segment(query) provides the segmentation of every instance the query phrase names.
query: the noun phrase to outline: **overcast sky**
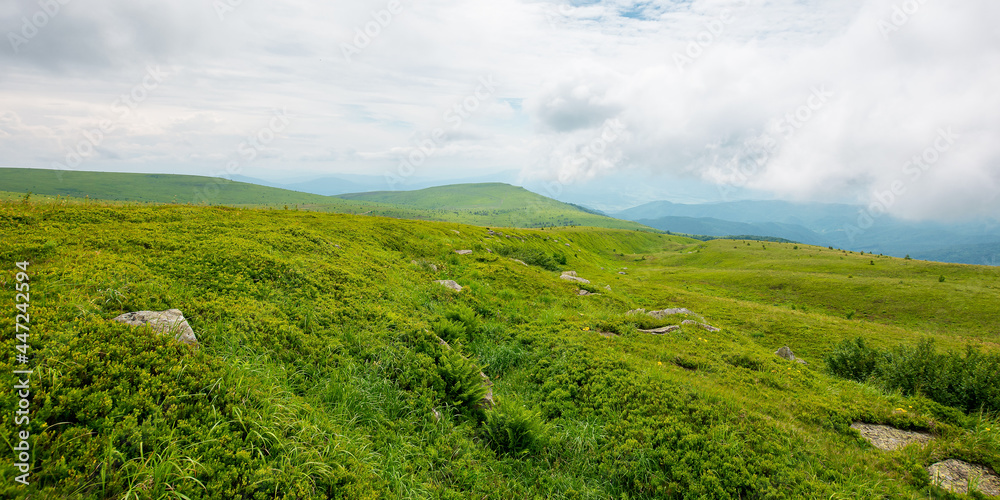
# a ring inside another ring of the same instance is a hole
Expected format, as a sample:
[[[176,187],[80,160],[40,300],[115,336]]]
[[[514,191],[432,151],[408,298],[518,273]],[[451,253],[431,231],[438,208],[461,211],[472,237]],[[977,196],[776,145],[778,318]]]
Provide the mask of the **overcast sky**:
[[[649,198],[679,183],[709,187],[716,200],[748,192],[782,199],[879,203],[896,216],[939,219],[1000,214],[1000,3],[993,0],[861,0],[607,1],[599,2],[399,0],[328,2],[242,0],[3,0],[0,15],[0,165],[215,175],[237,174],[276,180],[349,173],[386,176],[387,188],[414,177],[467,177],[516,169],[526,181],[546,182],[556,190],[636,178]]]

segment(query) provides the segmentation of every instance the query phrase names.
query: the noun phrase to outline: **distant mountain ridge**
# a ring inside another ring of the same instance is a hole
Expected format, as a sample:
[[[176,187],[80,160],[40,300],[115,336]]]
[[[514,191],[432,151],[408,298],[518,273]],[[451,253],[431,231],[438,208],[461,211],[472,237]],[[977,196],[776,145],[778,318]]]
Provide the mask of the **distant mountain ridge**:
[[[859,224],[858,215],[860,207],[842,204],[797,203],[781,201],[744,201],[704,204],[679,204],[666,201],[656,201],[611,214],[616,217],[636,221],[661,230],[723,237],[738,234],[751,234],[781,238],[808,244],[897,256],[956,263],[997,265],[1000,261],[1000,225],[994,220],[977,220],[955,224],[908,221],[887,216],[876,219],[869,225]]]

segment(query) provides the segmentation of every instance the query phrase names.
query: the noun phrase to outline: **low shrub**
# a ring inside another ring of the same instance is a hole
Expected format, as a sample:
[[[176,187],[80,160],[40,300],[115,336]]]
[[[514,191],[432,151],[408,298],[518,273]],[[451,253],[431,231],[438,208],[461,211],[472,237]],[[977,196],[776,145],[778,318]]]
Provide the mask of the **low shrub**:
[[[964,355],[953,352],[937,353],[932,340],[926,339],[914,347],[901,346],[890,350],[880,350],[867,346],[861,338],[842,342],[826,359],[827,367],[834,375],[861,382],[871,382],[891,391],[898,390],[907,395],[922,395],[936,402],[971,412],[983,410],[989,412],[1000,410],[1000,356],[993,354],[984,354],[972,346],[968,346]]]

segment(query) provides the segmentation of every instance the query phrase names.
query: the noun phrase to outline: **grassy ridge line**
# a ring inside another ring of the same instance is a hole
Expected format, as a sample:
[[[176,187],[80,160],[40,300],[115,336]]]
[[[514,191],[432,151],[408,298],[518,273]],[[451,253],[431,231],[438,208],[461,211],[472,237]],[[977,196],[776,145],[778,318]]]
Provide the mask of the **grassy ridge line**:
[[[69,197],[71,201],[81,199],[207,205],[283,208],[425,220],[449,221],[486,226],[513,227],[587,226],[656,231],[638,223],[616,219],[586,211],[530,192],[521,188],[499,183],[446,186],[415,191],[362,193],[330,197],[208,177],[182,175],[119,173],[0,168],[0,192],[21,194],[0,194],[0,199],[14,199],[28,192],[48,197]]]
[[[268,205],[318,203],[332,203],[328,197],[232,181],[220,178],[187,175],[120,173],[11,168],[0,168],[0,190],[23,193],[30,192],[44,195],[82,198],[161,203],[245,205]]]
[[[129,489],[156,497],[175,490],[194,498],[380,498],[650,498],[788,498],[927,497],[925,465],[947,455],[1000,467],[1000,441],[994,420],[956,416],[920,397],[906,398],[825,376],[819,360],[834,340],[858,332],[886,343],[920,338],[922,331],[870,321],[851,321],[812,307],[802,311],[717,295],[716,290],[673,272],[711,272],[717,260],[756,262],[762,257],[722,247],[706,261],[707,244],[668,235],[582,228],[501,231],[513,237],[489,236],[484,227],[304,212],[195,207],[117,206],[0,205],[0,231],[11,244],[0,249],[3,262],[25,254],[32,259],[42,337],[30,351],[45,361],[36,396],[36,465],[48,474],[35,485],[40,496],[96,498],[122,495]],[[451,343],[492,377],[503,429],[538,437],[526,455],[497,446],[474,418],[437,385],[448,372],[423,332],[445,324],[457,338]],[[106,321],[123,311],[181,307],[202,339],[202,350],[192,356],[164,341]],[[859,441],[847,425],[855,418],[935,431],[941,440],[927,449],[884,454]],[[626,310],[685,305],[724,330],[713,334],[691,326],[669,336],[638,335]],[[565,256],[567,268],[590,280],[598,295],[578,297],[580,285],[558,279],[558,273],[520,264],[485,251],[502,244]],[[804,280],[841,259],[832,254],[787,265]],[[789,337],[811,365],[804,367],[779,361],[770,353]],[[431,282],[452,278],[467,288],[457,295]],[[900,279],[916,279],[929,263],[898,269]],[[923,322],[941,322],[930,311],[901,311]],[[0,470],[7,486],[13,470],[5,453]],[[4,271],[2,288],[12,297],[12,274]],[[617,330],[614,339],[597,335],[596,330]],[[4,408],[17,402],[2,392]],[[518,408],[541,415],[539,423]],[[13,433],[6,418],[0,432]],[[892,288],[883,297],[898,300]]]
[[[403,207],[422,209],[432,220],[445,220],[485,226],[518,227],[583,226],[657,231],[641,224],[612,218],[587,211],[582,208],[538,195],[523,188],[501,183],[483,183],[479,184],[464,184],[435,187],[412,191],[386,191],[337,195],[340,199],[383,203]]]

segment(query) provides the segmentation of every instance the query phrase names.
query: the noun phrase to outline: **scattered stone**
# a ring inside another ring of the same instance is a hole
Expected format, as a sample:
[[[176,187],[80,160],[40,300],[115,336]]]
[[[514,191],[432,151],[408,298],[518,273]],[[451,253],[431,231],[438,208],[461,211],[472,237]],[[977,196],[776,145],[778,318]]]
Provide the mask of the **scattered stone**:
[[[340,249],[341,249],[341,246],[339,245],[334,245],[335,248]]]
[[[432,408],[431,413],[432,411],[432,415],[435,419],[435,421],[439,421],[441,420],[441,416],[437,409],[436,408]]]
[[[564,271],[560,277],[565,280],[572,281],[585,284],[590,284],[590,281],[583,278],[577,277],[576,271]]]
[[[148,326],[155,332],[162,334],[173,333],[175,339],[183,343],[195,346],[200,345],[192,329],[179,309],[170,309],[163,311],[142,311],[126,313],[118,316],[113,320],[132,326]]]
[[[435,282],[457,292],[461,292],[463,288],[456,282],[452,280],[436,280]]]
[[[646,314],[656,319],[664,319],[665,317],[678,314],[697,315],[693,312],[685,308],[670,308],[662,310],[651,311]]]
[[[487,391],[479,405],[480,409],[489,409],[495,406],[495,402],[492,389],[493,383],[483,372],[479,372],[484,385],[487,387]]]
[[[455,230],[454,229],[452,230],[451,231],[458,235],[462,234],[459,232],[461,231]]]
[[[578,295],[583,296],[595,295],[599,295],[600,294],[596,294],[584,289],[579,289],[578,291]]]
[[[602,330],[598,330],[597,333],[603,337],[608,338],[617,337],[617,335],[611,332],[604,331]]]
[[[628,274],[623,271],[619,271],[618,274],[621,275],[625,275]]]
[[[712,332],[717,332],[721,331],[721,329],[704,323],[700,323],[693,320],[686,320],[682,321],[682,325],[692,325],[697,326],[707,331]]]
[[[487,252],[492,254],[494,252],[491,249],[487,248],[487,250],[486,248]]]
[[[566,243],[565,246],[569,247],[572,246],[568,243]]]
[[[670,325],[664,327],[648,330],[639,329],[640,332],[652,334],[656,335],[660,335],[668,333],[679,330],[681,326],[675,325]]]
[[[472,252],[474,251],[470,250],[465,249],[467,250],[455,250],[455,253],[461,255],[466,255],[474,253]]]
[[[787,360],[796,362],[800,364],[808,364],[807,362],[795,356],[792,351],[788,346],[783,346],[782,348],[778,349],[775,353],[777,356]]]
[[[511,258],[510,260],[515,261],[513,262],[519,263],[525,266],[528,266],[528,264],[521,260]]]
[[[427,268],[433,272],[438,272],[438,267],[434,264],[422,261],[412,260],[411,263],[416,266],[421,267]]]
[[[925,443],[929,441],[933,438],[930,434],[910,431],[905,431],[891,426],[854,422],[851,427],[859,432],[863,438],[870,442],[874,447],[887,451],[893,451],[904,447],[912,443]]]
[[[609,286],[611,285],[605,285],[604,287],[608,292],[612,291],[611,287]]]
[[[953,492],[965,494],[969,493],[969,486],[972,485],[974,489],[986,495],[995,496],[1000,496],[1000,477],[988,467],[953,459],[949,459],[930,465],[927,469],[932,483]]]

